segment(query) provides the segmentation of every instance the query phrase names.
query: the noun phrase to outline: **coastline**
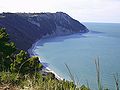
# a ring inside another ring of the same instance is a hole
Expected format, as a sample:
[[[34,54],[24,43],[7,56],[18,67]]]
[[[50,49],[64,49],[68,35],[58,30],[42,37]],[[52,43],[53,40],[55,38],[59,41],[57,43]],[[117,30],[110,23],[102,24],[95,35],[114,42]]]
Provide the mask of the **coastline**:
[[[56,72],[52,70],[47,66],[43,64],[44,63],[40,61],[43,61],[41,60],[39,55],[32,51],[36,48],[35,47],[38,43],[39,42],[41,41],[42,42],[38,44],[42,46],[44,46],[42,45],[46,42],[40,40],[45,39],[51,39],[55,37],[68,36],[69,38],[69,35],[76,35],[77,34],[82,36],[82,34],[86,34],[82,32],[76,33],[75,33],[62,35],[48,35],[41,38],[37,40],[36,41],[36,42],[32,44],[31,48],[30,48],[27,50],[30,56],[30,57],[35,56],[39,57],[40,62],[42,63],[44,67],[44,71],[43,69],[44,72],[49,72],[53,73],[58,80],[63,80],[63,78],[59,76]],[[87,33],[89,32],[85,32]]]
[[[44,67],[43,71],[47,73],[51,72],[52,73],[53,73],[58,80],[63,80],[63,78],[59,76],[56,72],[52,70],[47,66],[44,65],[41,61],[42,61],[40,58],[40,56],[39,56],[35,53],[33,52],[34,48],[36,45],[36,44],[42,39],[38,40],[33,44],[32,43],[32,47],[27,50],[30,56],[30,57],[35,56],[39,57],[39,58],[40,62],[42,63]]]

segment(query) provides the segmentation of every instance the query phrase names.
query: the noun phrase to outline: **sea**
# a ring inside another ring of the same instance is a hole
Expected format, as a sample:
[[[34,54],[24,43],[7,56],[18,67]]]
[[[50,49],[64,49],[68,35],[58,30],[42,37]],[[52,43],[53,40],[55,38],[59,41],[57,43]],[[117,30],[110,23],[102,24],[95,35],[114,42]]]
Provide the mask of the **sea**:
[[[55,72],[61,77],[67,80],[71,80],[69,70],[71,70],[70,71],[74,77],[75,81],[77,85],[89,85],[89,87],[93,90],[98,90],[97,87],[97,80],[96,69],[95,60],[99,60],[100,72],[100,76],[101,84],[103,88],[108,88],[111,90],[115,90],[115,80],[114,76],[119,79],[120,79],[120,24],[118,23],[91,23],[83,22],[83,23],[89,30],[89,32],[87,33],[81,34],[83,33],[78,33],[70,35],[64,36],[60,36],[54,37],[44,38],[36,42],[32,48],[32,50],[33,54],[39,56],[41,61],[45,67],[48,67]],[[68,70],[67,66],[70,69]]]

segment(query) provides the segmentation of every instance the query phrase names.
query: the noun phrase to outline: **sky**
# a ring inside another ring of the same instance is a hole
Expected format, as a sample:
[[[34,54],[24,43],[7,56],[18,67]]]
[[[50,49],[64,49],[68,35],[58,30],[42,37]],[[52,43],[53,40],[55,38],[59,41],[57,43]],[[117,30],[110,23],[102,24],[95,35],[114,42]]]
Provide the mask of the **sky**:
[[[60,11],[64,12],[68,14],[75,19],[79,20],[81,22],[97,22],[116,23],[120,23],[120,0],[0,0],[0,12],[38,12],[36,13],[45,12],[56,12]]]

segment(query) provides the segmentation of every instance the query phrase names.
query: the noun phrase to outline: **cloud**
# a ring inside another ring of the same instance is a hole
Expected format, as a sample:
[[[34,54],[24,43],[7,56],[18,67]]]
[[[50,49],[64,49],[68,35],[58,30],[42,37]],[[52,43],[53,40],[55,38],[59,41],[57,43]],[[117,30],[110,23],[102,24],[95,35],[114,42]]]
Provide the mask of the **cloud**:
[[[120,22],[120,10],[119,12],[120,6],[120,0],[1,0],[0,3],[0,12],[52,12],[61,11],[65,12],[69,14],[73,17],[80,20],[81,21],[89,21],[106,22]]]

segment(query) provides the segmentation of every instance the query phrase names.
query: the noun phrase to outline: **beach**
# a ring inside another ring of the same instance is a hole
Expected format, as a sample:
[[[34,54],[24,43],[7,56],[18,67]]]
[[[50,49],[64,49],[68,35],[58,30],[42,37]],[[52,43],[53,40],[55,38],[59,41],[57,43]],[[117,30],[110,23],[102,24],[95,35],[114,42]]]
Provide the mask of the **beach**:
[[[34,52],[32,51],[36,48],[35,47],[40,40],[38,40],[37,42],[36,40],[36,44],[35,42],[29,50],[28,48],[28,52],[30,56],[30,57],[35,56],[39,57],[39,59],[43,66],[44,66],[42,71],[48,73],[50,72],[53,73],[58,80],[62,80],[64,79],[57,74],[57,73],[52,70],[46,65],[43,63],[45,61],[41,60],[41,59],[39,55],[38,55]],[[42,42],[41,45],[43,44]]]
[[[119,56],[120,50],[120,44],[119,46],[120,39],[120,35],[119,24],[114,24],[94,23],[87,23],[86,26],[88,26],[89,30],[92,30],[88,33],[82,34],[77,34],[65,36],[51,38],[43,39],[42,37],[41,41],[38,41],[34,47],[33,51],[36,56],[40,56],[43,61],[44,62],[48,63],[49,66],[51,70],[55,71],[56,73],[62,77],[67,80],[70,80],[70,78],[67,70],[65,66],[65,62],[68,65],[73,75],[78,77],[78,78],[81,83],[82,84],[86,83],[86,80],[88,80],[90,85],[93,90],[96,90],[96,71],[94,61],[97,58],[95,57],[99,57],[101,70],[102,82],[103,84],[107,84],[105,85],[111,88],[110,89],[114,90],[114,83],[112,78],[111,74],[116,72],[120,72],[119,68],[119,62],[120,54]],[[113,68],[113,64],[114,62],[115,66]]]

